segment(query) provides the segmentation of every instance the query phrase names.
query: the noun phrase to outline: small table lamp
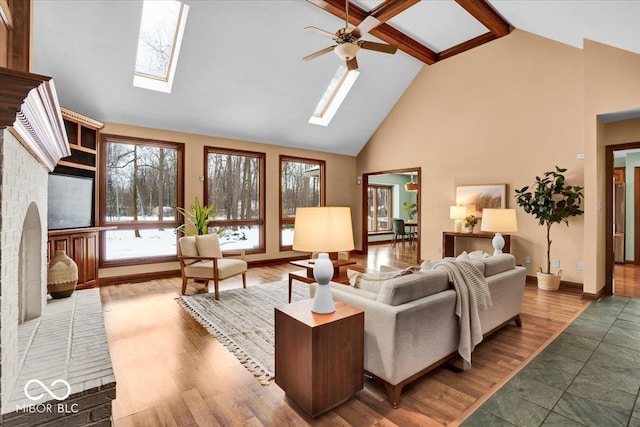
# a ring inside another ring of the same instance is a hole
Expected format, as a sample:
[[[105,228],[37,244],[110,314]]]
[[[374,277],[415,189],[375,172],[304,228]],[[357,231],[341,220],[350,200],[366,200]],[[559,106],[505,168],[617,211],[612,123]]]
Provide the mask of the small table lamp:
[[[318,285],[312,307],[312,312],[321,314],[334,313],[335,308],[329,285],[334,273],[334,267],[329,257],[328,252],[352,251],[354,247],[350,207],[305,207],[296,209],[293,242],[293,250],[308,252],[320,252],[314,266],[313,273]]]
[[[450,219],[455,219],[455,227],[454,231],[458,233],[462,231],[462,221],[466,216],[466,210],[465,206],[450,206]]]
[[[505,243],[504,239],[501,233],[506,233],[517,232],[517,221],[515,209],[483,209],[482,214],[481,231],[494,232],[496,233],[492,240],[492,244],[494,248],[494,255],[501,254]]]
[[[450,219],[455,219],[455,229],[454,231],[458,233],[462,231],[462,225],[463,221],[466,217],[470,215],[475,214],[475,205],[463,205],[459,206],[450,206]]]

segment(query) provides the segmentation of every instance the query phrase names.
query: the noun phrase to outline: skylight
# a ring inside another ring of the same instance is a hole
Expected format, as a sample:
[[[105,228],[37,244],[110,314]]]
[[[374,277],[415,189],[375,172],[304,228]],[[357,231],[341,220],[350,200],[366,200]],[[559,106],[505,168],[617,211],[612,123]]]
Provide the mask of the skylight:
[[[355,70],[348,70],[345,65],[340,65],[336,73],[332,79],[317,105],[309,121],[312,124],[327,126],[330,122],[359,75],[359,71]]]
[[[188,12],[189,6],[174,0],[145,0],[143,6],[137,52],[133,85],[142,88],[170,93],[174,77]]]

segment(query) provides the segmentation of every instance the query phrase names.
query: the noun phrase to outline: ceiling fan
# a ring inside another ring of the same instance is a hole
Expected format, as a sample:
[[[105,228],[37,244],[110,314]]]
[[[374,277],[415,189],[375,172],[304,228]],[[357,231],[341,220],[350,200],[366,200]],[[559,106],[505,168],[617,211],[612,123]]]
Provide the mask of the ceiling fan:
[[[349,28],[349,0],[345,0],[345,27],[333,33],[311,26],[304,29],[332,39],[336,44],[311,54],[303,58],[306,61],[310,60],[329,52],[333,50],[337,56],[346,61],[347,69],[354,70],[358,68],[356,55],[361,48],[390,54],[394,54],[397,50],[396,46],[380,43],[362,40],[361,37],[375,27],[380,24],[379,20],[372,16],[367,16],[357,27]]]

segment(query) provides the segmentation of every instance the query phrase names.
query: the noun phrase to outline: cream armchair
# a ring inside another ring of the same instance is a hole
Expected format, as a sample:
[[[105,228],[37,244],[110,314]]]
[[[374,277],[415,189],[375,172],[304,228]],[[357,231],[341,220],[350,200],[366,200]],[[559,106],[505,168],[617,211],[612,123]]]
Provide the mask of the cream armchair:
[[[242,258],[223,258],[218,237],[214,234],[207,235],[189,236],[179,238],[179,257],[182,279],[182,294],[185,294],[188,279],[203,279],[207,281],[207,285],[210,280],[214,280],[215,300],[219,300],[219,281],[242,273],[243,288],[246,288],[246,273],[248,265],[244,258],[245,256],[244,250],[236,254]]]

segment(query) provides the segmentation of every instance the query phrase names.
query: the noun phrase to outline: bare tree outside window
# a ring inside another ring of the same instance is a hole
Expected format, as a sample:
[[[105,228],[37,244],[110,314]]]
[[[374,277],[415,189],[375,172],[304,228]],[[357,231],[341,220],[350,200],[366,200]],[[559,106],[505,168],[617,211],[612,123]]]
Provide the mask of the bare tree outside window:
[[[118,137],[107,137],[102,145],[105,156],[105,195],[102,208],[104,225],[118,225],[118,230],[106,232],[106,260],[126,259],[130,257],[168,256],[176,254],[176,238],[175,230],[181,219],[176,217],[175,207],[184,203],[180,199],[182,181],[180,169],[183,148],[183,144],[139,141],[131,141]],[[139,253],[133,252],[134,246]]]
[[[258,153],[234,150],[219,149],[211,147],[206,147],[207,165],[207,195],[206,204],[215,203],[216,216],[209,226],[217,228],[222,235],[221,242],[223,249],[241,249],[259,251],[264,250],[264,208],[263,204],[264,192],[263,172],[265,153]]]
[[[324,175],[325,161],[284,156],[280,156],[280,198],[281,202],[280,235],[280,244],[281,250],[290,250],[293,240],[293,232],[296,208],[301,207],[315,207],[324,205]]]

